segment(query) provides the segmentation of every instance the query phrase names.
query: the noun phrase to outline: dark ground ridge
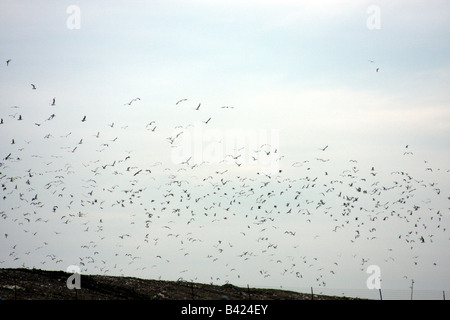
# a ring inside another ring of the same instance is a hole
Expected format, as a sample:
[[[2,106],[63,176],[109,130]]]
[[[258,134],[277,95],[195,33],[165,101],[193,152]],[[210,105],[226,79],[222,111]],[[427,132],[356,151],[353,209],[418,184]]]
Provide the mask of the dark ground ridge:
[[[0,272],[0,296],[2,300],[219,300],[225,297],[230,300],[362,300],[358,298],[319,295],[308,293],[302,293],[285,290],[243,287],[238,287],[231,284],[218,285],[197,283],[182,281],[149,280],[132,277],[96,275],[80,275],[80,283],[81,289],[68,289],[67,284],[67,279],[74,274],[63,271],[51,271],[38,269],[16,268],[2,268]]]

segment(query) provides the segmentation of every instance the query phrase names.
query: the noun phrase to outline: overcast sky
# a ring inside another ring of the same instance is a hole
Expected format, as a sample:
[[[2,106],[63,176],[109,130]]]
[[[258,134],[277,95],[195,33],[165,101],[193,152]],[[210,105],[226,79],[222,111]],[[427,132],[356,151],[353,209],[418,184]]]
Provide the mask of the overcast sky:
[[[446,1],[264,1],[2,1],[0,7],[0,138],[1,174],[0,267],[20,266],[64,270],[70,265],[81,265],[81,272],[232,284],[257,287],[365,289],[369,264],[381,267],[382,287],[407,290],[413,278],[418,289],[448,290],[450,286],[449,232],[450,124],[450,4]]]

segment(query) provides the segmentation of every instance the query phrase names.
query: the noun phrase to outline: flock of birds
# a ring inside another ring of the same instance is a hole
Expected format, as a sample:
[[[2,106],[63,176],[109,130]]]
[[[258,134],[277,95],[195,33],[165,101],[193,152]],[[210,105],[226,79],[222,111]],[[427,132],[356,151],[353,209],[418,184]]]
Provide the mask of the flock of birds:
[[[169,150],[181,147],[180,141],[193,124],[173,126],[169,135],[164,135],[163,124],[157,119],[118,126],[121,117],[101,121],[96,119],[96,130],[91,132],[83,126],[91,120],[90,115],[81,113],[76,121],[54,125],[65,108],[56,103],[56,98],[51,98],[43,117],[36,118],[23,107],[2,105],[0,128],[1,144],[0,181],[1,185],[0,228],[0,267],[14,266],[64,269],[73,264],[80,266],[83,273],[96,273],[129,275],[133,273],[152,278],[170,278],[221,283],[238,281],[252,274],[262,279],[280,276],[319,286],[326,286],[328,280],[338,277],[344,266],[354,265],[363,272],[369,264],[381,262],[371,260],[371,252],[359,252],[357,248],[376,243],[386,264],[394,264],[402,250],[410,252],[410,265],[432,264],[437,267],[437,261],[423,261],[414,252],[419,246],[432,245],[437,237],[448,239],[448,195],[442,194],[447,191],[434,179],[445,174],[448,181],[449,170],[431,167],[425,160],[422,172],[391,171],[361,164],[355,159],[348,159],[343,168],[326,156],[331,146],[317,147],[315,158],[290,162],[279,154],[277,145],[262,143],[255,148],[237,147],[219,163],[197,162],[190,156],[179,163],[157,161],[164,149],[156,149],[145,159],[129,142],[131,138],[145,140],[148,135]],[[258,170],[261,157],[274,156],[280,164],[278,170],[271,172]],[[127,112],[142,105],[143,101],[138,96],[123,104]],[[191,100],[185,98],[175,102],[173,108],[186,108]],[[408,144],[400,153],[404,159],[414,157]],[[202,126],[211,125],[214,114],[199,120]],[[198,102],[191,106],[192,112],[203,110],[205,106]],[[234,107],[222,105],[223,112],[233,112]],[[343,246],[351,246],[355,252],[349,255]],[[382,230],[395,226],[404,226],[386,233]],[[39,92],[38,86],[31,83],[31,90]],[[325,249],[326,254],[321,256],[319,248]]]

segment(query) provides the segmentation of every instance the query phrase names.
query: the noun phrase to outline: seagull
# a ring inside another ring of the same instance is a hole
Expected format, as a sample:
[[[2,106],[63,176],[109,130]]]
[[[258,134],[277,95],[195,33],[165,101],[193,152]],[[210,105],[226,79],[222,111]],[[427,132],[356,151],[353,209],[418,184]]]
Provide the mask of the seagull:
[[[56,98],[53,98],[51,105],[51,106],[55,106],[56,102]]]
[[[211,116],[208,120],[204,121],[202,121],[206,124],[209,124],[207,123],[211,120]]]
[[[196,106],[198,107],[193,110],[199,110],[199,109],[201,105],[201,103],[198,104],[200,105]]]
[[[154,121],[152,121],[146,125],[146,129],[149,125],[150,126],[154,123],[156,122]]]
[[[86,121],[86,117],[85,115],[81,121],[84,122]]]
[[[322,149],[321,147],[320,150],[325,151],[328,147],[328,145],[326,146]]]
[[[376,68],[376,72],[380,71],[379,70],[379,68]]]
[[[33,90],[36,90],[36,86],[33,84],[31,84]]]
[[[182,99],[178,101],[177,100],[176,105],[177,105],[182,102],[188,100],[186,99]]]
[[[141,99],[138,97],[133,99],[128,103],[123,104],[126,105],[131,105],[134,101],[139,100]]]
[[[8,59],[6,62],[7,67],[11,61],[11,59]]]

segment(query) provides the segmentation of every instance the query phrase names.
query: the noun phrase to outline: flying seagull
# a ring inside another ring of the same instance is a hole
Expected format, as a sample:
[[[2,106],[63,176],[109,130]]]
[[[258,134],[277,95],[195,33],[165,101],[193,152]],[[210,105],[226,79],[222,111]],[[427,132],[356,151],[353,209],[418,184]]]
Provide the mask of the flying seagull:
[[[84,122],[86,121],[86,117],[85,115],[81,121]]]
[[[11,61],[11,59],[8,59],[6,62],[7,67]]]
[[[176,105],[177,105],[182,102],[188,100],[186,99],[182,99],[178,101],[177,100]]]
[[[134,101],[139,100],[141,99],[138,97],[133,99],[128,103],[123,104],[126,105],[131,105]]]
[[[33,90],[36,90],[36,86],[33,84],[31,84]]]
[[[211,120],[211,116],[208,120],[204,121],[202,121],[206,124],[209,124],[207,123]]]
[[[56,102],[56,98],[53,98],[52,101],[51,106],[55,106]]]
[[[193,110],[199,110],[199,109],[201,105],[201,103],[198,104],[200,105],[196,106],[198,107]]]
[[[321,147],[320,150],[325,151],[328,147],[328,145],[326,146],[322,149]]]
[[[146,125],[146,129],[147,128],[153,124],[154,123],[156,122],[154,121],[152,121]]]

